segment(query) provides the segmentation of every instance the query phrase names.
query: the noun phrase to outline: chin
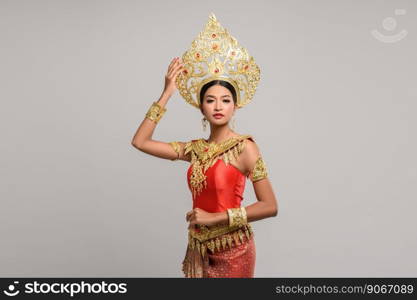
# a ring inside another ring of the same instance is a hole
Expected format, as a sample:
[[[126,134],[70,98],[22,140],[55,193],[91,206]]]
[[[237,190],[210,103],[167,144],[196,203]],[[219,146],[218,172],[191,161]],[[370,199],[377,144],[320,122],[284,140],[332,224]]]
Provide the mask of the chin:
[[[212,122],[213,123],[217,125],[223,125],[228,123],[228,121],[223,120],[213,119]]]

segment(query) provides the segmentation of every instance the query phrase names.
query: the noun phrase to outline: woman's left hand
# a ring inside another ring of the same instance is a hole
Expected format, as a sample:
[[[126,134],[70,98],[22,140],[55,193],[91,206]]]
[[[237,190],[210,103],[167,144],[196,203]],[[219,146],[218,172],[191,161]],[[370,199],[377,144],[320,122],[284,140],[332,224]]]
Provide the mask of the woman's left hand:
[[[216,213],[210,213],[204,210],[199,208],[196,208],[186,213],[186,218],[187,222],[191,222],[190,223],[188,228],[194,227],[195,224],[211,226],[216,224],[217,222],[217,218],[218,214]]]

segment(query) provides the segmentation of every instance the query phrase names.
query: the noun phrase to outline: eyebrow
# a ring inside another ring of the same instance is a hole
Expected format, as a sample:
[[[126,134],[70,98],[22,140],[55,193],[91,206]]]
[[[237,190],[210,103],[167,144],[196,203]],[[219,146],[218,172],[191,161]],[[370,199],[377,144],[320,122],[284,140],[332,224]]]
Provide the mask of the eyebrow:
[[[215,98],[215,96],[213,95],[206,95],[207,99],[208,97],[212,97]],[[224,96],[220,96],[223,97],[230,97],[230,95],[222,95]]]

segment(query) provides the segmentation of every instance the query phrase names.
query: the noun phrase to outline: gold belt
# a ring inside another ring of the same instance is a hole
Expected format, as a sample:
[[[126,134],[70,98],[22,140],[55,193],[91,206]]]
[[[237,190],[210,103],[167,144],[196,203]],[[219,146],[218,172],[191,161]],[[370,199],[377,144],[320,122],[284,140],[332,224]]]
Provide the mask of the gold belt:
[[[197,225],[196,224],[197,228],[189,228],[188,243],[191,249],[197,248],[198,252],[200,252],[203,258],[207,250],[211,250],[211,253],[215,253],[215,250],[220,251],[221,249],[226,250],[228,245],[231,250],[234,241],[235,246],[240,244],[244,242],[245,236],[248,241],[253,233],[252,226],[248,223],[244,225],[239,227],[231,227],[227,224],[228,225],[216,225],[208,227],[205,225]]]

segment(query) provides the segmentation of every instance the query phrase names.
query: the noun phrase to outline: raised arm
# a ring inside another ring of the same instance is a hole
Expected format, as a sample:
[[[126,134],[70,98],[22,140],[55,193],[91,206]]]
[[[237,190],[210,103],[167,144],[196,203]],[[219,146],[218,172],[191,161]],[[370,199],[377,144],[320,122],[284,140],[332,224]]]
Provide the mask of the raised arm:
[[[153,140],[152,137],[157,124],[162,117],[166,110],[165,106],[176,89],[175,80],[177,76],[183,67],[179,58],[177,57],[172,60],[169,66],[165,79],[165,87],[158,101],[154,102],[149,108],[144,119],[137,130],[131,142],[134,147],[143,152],[151,155],[165,159],[190,161],[190,155],[184,155],[184,148],[185,142],[174,141],[170,142],[165,142]]]

